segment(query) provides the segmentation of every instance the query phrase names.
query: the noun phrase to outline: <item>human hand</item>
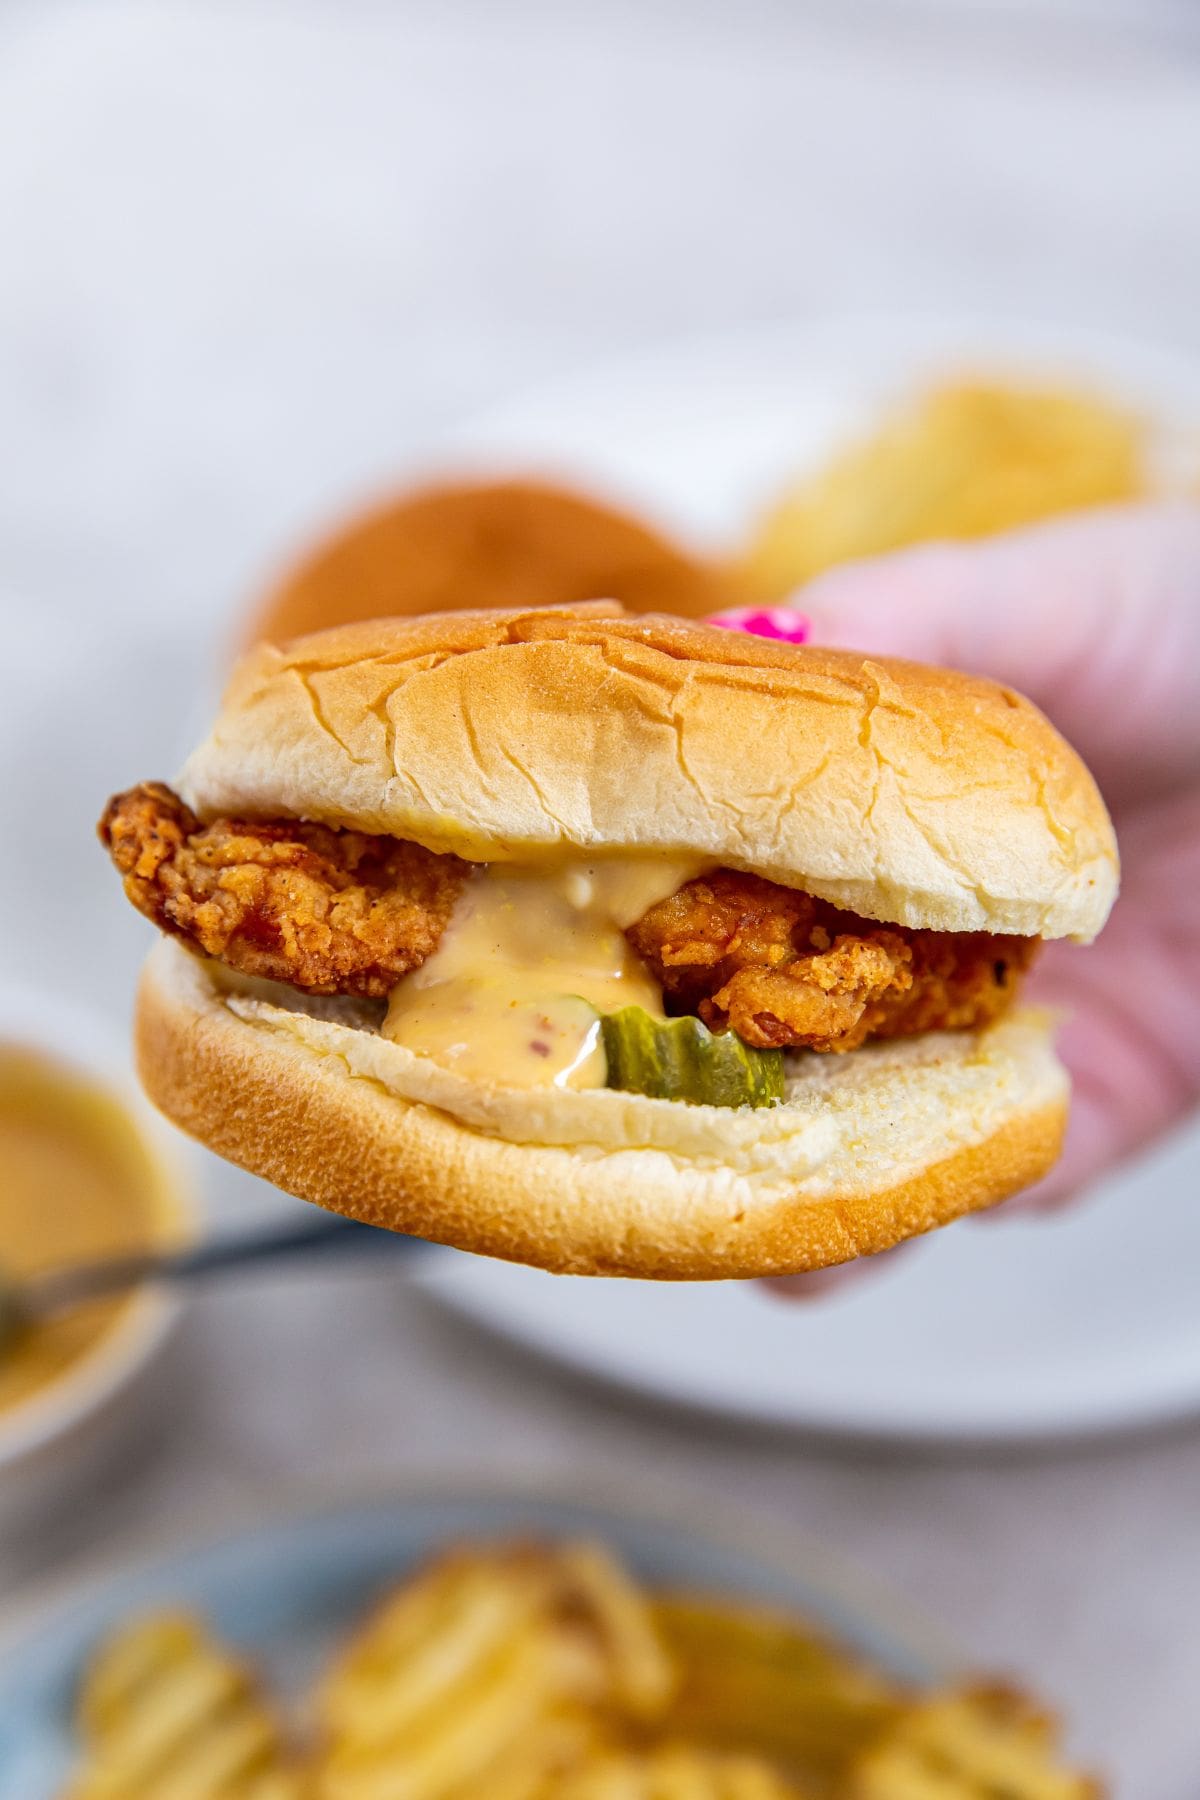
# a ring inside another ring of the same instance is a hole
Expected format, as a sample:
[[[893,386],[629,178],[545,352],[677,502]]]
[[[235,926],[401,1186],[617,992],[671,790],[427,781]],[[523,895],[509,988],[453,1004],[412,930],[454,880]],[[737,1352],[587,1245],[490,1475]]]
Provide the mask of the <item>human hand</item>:
[[[1146,506],[1093,513],[976,543],[928,546],[829,571],[795,597],[815,640],[953,667],[995,678],[1024,692],[1047,713],[1089,764],[1114,815],[1124,864],[1121,899],[1095,948],[1048,944],[1028,983],[1028,995],[1065,1012],[1058,1043],[1075,1085],[1064,1156],[1049,1177],[1015,1203],[1020,1207],[1057,1205],[1181,1120],[1200,1101],[1200,508]],[[745,617],[734,612],[721,620],[735,626]]]

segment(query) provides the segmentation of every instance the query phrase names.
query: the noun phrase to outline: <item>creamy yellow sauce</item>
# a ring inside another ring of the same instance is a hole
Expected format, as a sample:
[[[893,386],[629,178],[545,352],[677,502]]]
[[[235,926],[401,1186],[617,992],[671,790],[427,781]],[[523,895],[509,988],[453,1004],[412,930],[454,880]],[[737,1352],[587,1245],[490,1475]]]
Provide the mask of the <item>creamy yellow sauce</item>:
[[[642,857],[571,861],[541,866],[493,865],[469,880],[436,952],[392,992],[383,1035],[469,1078],[516,1087],[603,1088],[607,1073],[597,1014],[635,1004],[661,1017],[662,993],[625,938],[624,928],[707,866],[692,860]]]
[[[32,1276],[59,1266],[139,1249],[167,1235],[168,1211],[160,1175],[131,1118],[108,1092],[82,1075],[25,1046],[0,1043],[0,1264],[12,1276]],[[51,1382],[92,1349],[115,1324],[130,1301],[117,1299],[89,1303],[25,1331],[0,1354],[0,1411],[11,1408]]]

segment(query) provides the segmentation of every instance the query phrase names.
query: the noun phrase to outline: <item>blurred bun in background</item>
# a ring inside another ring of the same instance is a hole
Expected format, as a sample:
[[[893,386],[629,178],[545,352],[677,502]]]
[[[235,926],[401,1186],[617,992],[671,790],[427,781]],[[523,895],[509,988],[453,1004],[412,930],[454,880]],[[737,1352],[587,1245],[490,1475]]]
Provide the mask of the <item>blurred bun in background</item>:
[[[531,477],[438,482],[419,485],[356,515],[299,557],[253,612],[242,642],[283,641],[328,627],[372,618],[457,610],[556,606],[594,599],[619,600],[628,610],[702,618],[736,605],[780,601],[827,567],[923,541],[980,537],[1070,511],[1126,501],[1157,490],[1153,424],[1119,401],[1082,389],[980,376],[947,378],[881,419],[872,433],[836,452],[820,467],[795,479],[748,530],[745,548],[720,563],[670,539],[644,520],[571,488]]]
[[[411,490],[356,517],[299,560],[253,617],[245,641],[282,641],[330,626],[372,618],[455,610],[561,605],[597,598],[616,600],[633,612],[666,612],[697,618],[736,603],[740,596],[720,570],[677,545],[640,520],[565,488],[526,479],[442,484]]]

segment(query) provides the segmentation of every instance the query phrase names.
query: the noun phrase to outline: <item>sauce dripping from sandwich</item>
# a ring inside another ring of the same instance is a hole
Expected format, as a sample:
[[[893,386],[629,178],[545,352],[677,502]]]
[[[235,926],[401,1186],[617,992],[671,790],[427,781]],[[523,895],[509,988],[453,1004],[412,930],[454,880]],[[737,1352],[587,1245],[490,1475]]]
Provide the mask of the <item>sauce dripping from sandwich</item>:
[[[607,1069],[598,1016],[635,1005],[657,1019],[664,1017],[660,987],[624,937],[625,928],[708,866],[699,860],[652,857],[578,859],[534,866],[497,864],[484,868],[467,883],[436,951],[392,991],[383,1035],[474,1080],[524,1087],[596,1088],[605,1086]]]

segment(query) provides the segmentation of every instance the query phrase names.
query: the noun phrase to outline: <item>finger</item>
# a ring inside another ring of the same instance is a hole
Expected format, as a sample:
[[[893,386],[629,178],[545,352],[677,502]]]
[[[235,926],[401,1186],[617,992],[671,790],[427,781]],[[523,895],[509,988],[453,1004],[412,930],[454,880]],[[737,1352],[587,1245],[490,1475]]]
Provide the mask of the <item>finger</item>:
[[[830,571],[802,590],[796,601],[818,641],[962,668],[1013,685],[1046,710],[1089,763],[1108,796],[1116,802],[1169,788],[1196,774],[1200,753],[1200,508],[1178,505],[1100,510],[977,543],[926,546]]]
[[[1190,1113],[1200,1099],[1200,795],[1188,795],[1145,809],[1124,834],[1128,868],[1124,892],[1101,938],[1085,954],[1064,943],[1047,946],[1028,983],[1028,996],[1063,1013],[1057,1046],[1073,1078],[1072,1110],[1063,1156],[1049,1177],[1004,1211],[1055,1207],[1082,1190],[1109,1167],[1127,1159]]]

